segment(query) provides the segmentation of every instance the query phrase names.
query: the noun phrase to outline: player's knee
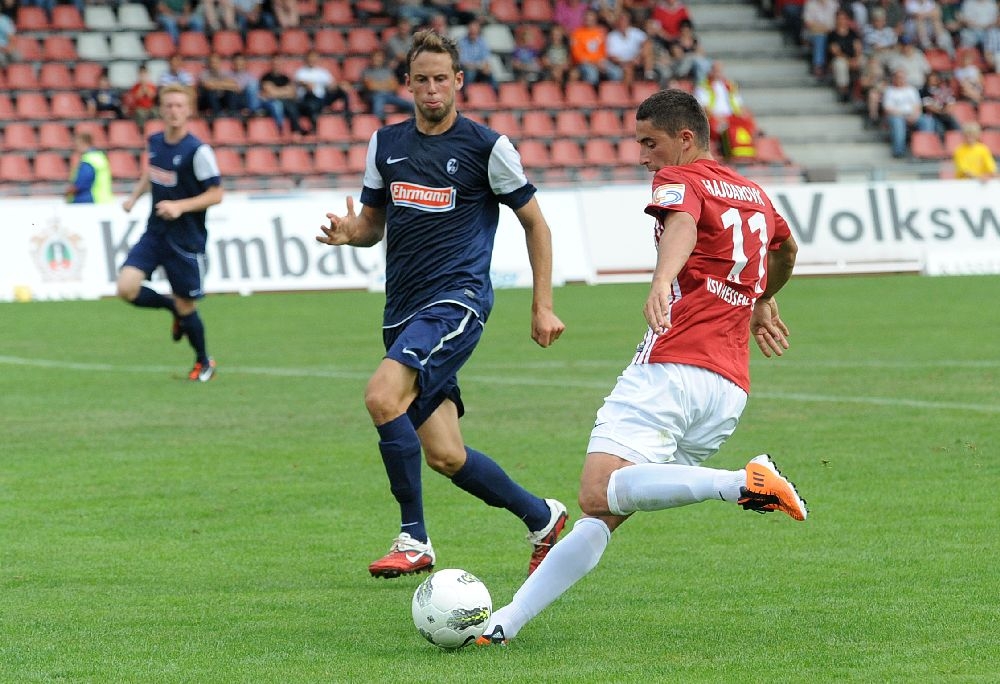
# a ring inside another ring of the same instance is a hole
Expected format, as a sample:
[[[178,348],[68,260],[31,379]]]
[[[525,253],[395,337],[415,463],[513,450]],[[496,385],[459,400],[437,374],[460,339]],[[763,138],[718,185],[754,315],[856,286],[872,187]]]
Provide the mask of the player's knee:
[[[125,301],[130,303],[135,301],[139,293],[139,286],[131,282],[119,279],[116,285],[116,296]]]
[[[465,454],[464,450],[457,452],[447,450],[425,449],[425,460],[428,466],[433,470],[441,474],[451,477],[460,470],[465,461]]]
[[[582,512],[586,515],[593,516],[607,515],[609,513],[608,509],[607,492],[606,486],[602,488],[591,485],[582,485],[578,497],[578,503]]]
[[[369,385],[365,394],[365,405],[375,425],[381,425],[392,420],[405,412],[406,406],[402,404],[397,396],[381,387]]]

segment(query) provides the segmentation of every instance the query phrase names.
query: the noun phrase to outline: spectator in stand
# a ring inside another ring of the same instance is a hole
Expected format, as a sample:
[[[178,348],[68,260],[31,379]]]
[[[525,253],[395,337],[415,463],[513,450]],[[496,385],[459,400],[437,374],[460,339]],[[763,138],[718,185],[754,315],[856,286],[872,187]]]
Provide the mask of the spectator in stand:
[[[597,13],[589,8],[584,15],[584,24],[570,34],[570,51],[574,66],[579,70],[581,80],[586,81],[596,86],[601,80],[621,81],[623,77],[623,69],[609,60],[607,54],[607,30],[598,23]]]
[[[903,34],[900,38],[896,52],[889,61],[889,68],[891,72],[901,70],[906,73],[907,82],[919,90],[925,85],[927,77],[932,70],[924,53],[915,46],[912,39]]]
[[[422,0],[397,0],[394,14],[397,20],[405,19],[413,26],[421,26],[427,24],[437,12],[433,9],[429,7],[425,7]]]
[[[889,130],[891,148],[893,157],[898,159],[906,157],[908,149],[908,138],[911,131],[915,130],[934,131],[934,125],[931,117],[923,115],[922,101],[918,89],[907,82],[906,71],[898,70],[893,72],[891,81],[882,94],[882,111]]]
[[[813,75],[819,78],[826,75],[829,34],[836,28],[836,13],[839,7],[838,0],[805,0],[803,12],[803,20],[806,40],[811,50],[811,65]]]
[[[687,22],[693,26],[693,21],[686,6],[679,0],[657,0],[652,12],[652,17],[658,21],[663,29],[663,34],[668,41],[676,41],[680,35],[682,23]]]
[[[952,130],[960,130],[961,126],[953,114],[954,104],[956,100],[951,84],[944,80],[938,72],[932,72],[928,76],[924,86],[920,91],[924,114],[928,116],[933,123],[935,131],[943,138],[946,132]]]
[[[712,60],[704,54],[690,22],[684,21],[681,26],[679,38],[672,43],[670,49],[672,60],[671,78],[690,81],[694,83],[700,83],[706,79],[712,66]]]
[[[578,80],[579,73],[572,63],[568,35],[560,24],[552,24],[549,29],[549,36],[541,57],[545,79],[554,81],[562,85],[571,80]]]
[[[963,0],[960,9],[960,17],[961,27],[960,31],[961,43],[963,47],[982,47],[987,33],[997,22],[1000,17],[997,0]]]
[[[875,66],[881,69],[885,69],[894,52],[893,51],[898,41],[898,36],[896,32],[888,23],[885,10],[881,8],[874,8],[870,14],[871,24],[865,26],[862,33],[862,41],[865,55],[869,62],[876,62]]]
[[[972,178],[985,181],[997,176],[997,166],[991,150],[981,141],[981,128],[977,122],[968,122],[962,126],[963,142],[957,146],[953,153],[953,159],[956,177],[961,179]]]
[[[105,153],[94,148],[92,134],[87,131],[77,131],[74,136],[74,155],[76,160],[66,192],[67,203],[91,203],[106,204],[114,201],[112,186],[112,178],[109,161]]]
[[[265,14],[263,4],[263,0],[231,0],[235,13],[237,28],[244,36],[249,30],[259,28],[267,28],[274,29],[274,17],[270,14]]]
[[[982,50],[986,64],[990,71],[996,72],[1000,71],[1000,18],[998,22],[987,31],[985,35]]]
[[[906,13],[904,24],[903,35],[913,41],[922,50],[937,48],[947,51],[950,56],[954,57],[955,51],[951,36],[945,28],[941,20],[941,6],[934,0],[905,0],[904,8]]]
[[[585,13],[589,9],[589,5],[582,0],[556,0],[553,11],[553,16],[554,22],[562,27],[565,31],[567,35],[571,35],[577,29],[584,25]]]
[[[85,94],[83,99],[89,116],[96,117],[103,113],[111,113],[118,119],[125,118],[121,91],[112,86],[109,79],[107,68],[101,72],[96,88]]]
[[[623,0],[591,0],[590,7],[598,13],[599,22],[611,29],[616,25],[618,17],[623,13],[624,9]]]
[[[490,62],[493,54],[482,34],[481,22],[477,19],[468,23],[466,34],[457,41],[461,66],[464,73],[465,83],[488,83],[497,93],[500,87],[492,71]]]
[[[465,25],[478,18],[475,13],[467,11],[460,6],[458,0],[424,0],[424,4],[430,7],[438,14],[443,14],[450,25],[454,25],[458,24]]]
[[[864,57],[863,48],[860,36],[853,28],[850,14],[843,10],[839,10],[836,15],[836,23],[835,28],[828,37],[830,70],[841,102],[849,102],[854,88],[858,82],[864,63]]]
[[[284,134],[284,121],[288,119],[293,136],[298,137],[304,134],[300,121],[297,87],[290,77],[280,70],[277,56],[271,56],[268,71],[262,75],[259,84],[259,92],[261,99],[261,107],[273,118],[280,137]]]
[[[16,22],[17,15],[20,4],[20,0],[0,0],[0,15],[8,17],[11,21]]]
[[[780,5],[780,14],[783,26],[784,40],[789,44],[797,47],[802,45],[804,28],[803,25],[803,15],[805,0],[784,0]]]
[[[444,14],[438,13],[434,13],[429,20],[428,27],[430,28],[440,35],[449,36],[450,34],[448,19]]]
[[[656,74],[654,70],[652,45],[645,32],[633,25],[633,20],[630,14],[626,12],[620,12],[615,20],[614,28],[607,34],[607,56],[610,61],[621,69],[623,73],[622,81],[630,87],[637,74],[639,79],[656,80]]]
[[[222,116],[230,115],[238,110],[237,96],[239,87],[233,72],[224,66],[221,56],[214,52],[208,57],[206,66],[200,75],[197,86],[199,111],[204,112],[209,120]]]
[[[157,86],[152,80],[147,65],[143,64],[138,67],[137,81],[125,94],[123,98],[124,111],[136,122],[141,130],[147,121],[155,116],[157,104]]]
[[[297,0],[270,0],[270,2],[264,4],[270,8],[266,8],[265,13],[273,17],[273,23],[281,29],[298,27],[301,21],[299,8]]]
[[[221,30],[236,30],[237,26],[235,14],[235,9],[232,0],[202,0],[201,6],[204,17],[205,23],[209,31],[214,32]]]
[[[531,83],[541,80],[544,69],[541,56],[542,38],[537,26],[530,24],[522,24],[516,28],[514,33],[515,45],[510,57],[511,61],[511,70],[516,80]]]
[[[158,83],[160,87],[176,84],[185,86],[191,88],[195,86],[196,81],[193,75],[183,69],[183,58],[179,53],[175,53],[169,58],[167,70],[161,74]]]
[[[157,6],[156,21],[171,37],[175,45],[179,45],[180,31],[185,30],[203,32],[205,25],[203,18],[195,9],[193,3],[186,0],[159,0]]]
[[[645,26],[647,21],[652,17],[653,10],[657,0],[622,0],[621,7],[623,11],[627,11],[631,13],[637,25],[641,25]]]
[[[737,84],[726,78],[721,60],[714,60],[707,77],[696,85],[694,95],[702,105],[708,116],[711,137],[720,143],[723,153],[727,157],[738,157],[749,156],[743,149],[752,149],[752,138],[756,128],[753,118],[747,110]]]
[[[332,73],[319,63],[319,53],[314,49],[310,49],[307,53],[304,65],[295,72],[294,79],[299,89],[299,111],[310,119],[311,131],[315,133],[318,117],[322,110],[338,102],[342,103],[345,120],[350,126],[352,119],[352,114],[348,89],[337,82]]]
[[[656,73],[656,79],[662,85],[673,78],[672,74],[674,63],[671,54],[671,47],[674,43],[666,40],[662,26],[659,22],[650,16],[644,23],[644,29],[647,36],[652,56],[653,68]]]
[[[373,114],[385,123],[385,109],[387,105],[392,105],[402,112],[412,113],[414,109],[413,101],[403,97],[397,93],[399,85],[395,75],[387,64],[385,52],[380,49],[372,52],[371,61],[361,74],[361,94],[363,99],[367,101]]]
[[[880,9],[884,11],[887,25],[893,29],[899,36],[902,32],[906,16],[906,12],[900,0],[876,0],[872,9]]]
[[[383,48],[386,54],[387,65],[393,70],[399,84],[405,84],[406,59],[412,39],[412,24],[409,19],[402,17],[396,20],[395,29],[383,42]]]
[[[983,98],[984,92],[984,78],[976,62],[976,56],[974,51],[968,50],[961,53],[958,64],[953,71],[953,76],[957,89],[956,93],[959,99],[971,102],[974,106],[978,107]]]
[[[9,63],[19,61],[20,56],[11,43],[11,39],[17,32],[15,21],[6,14],[0,14],[0,66],[5,66]]]
[[[242,117],[254,116],[261,108],[259,93],[259,79],[249,69],[246,57],[242,54],[235,54],[232,59],[232,73],[237,85],[236,98],[236,107]]]
[[[949,35],[953,45],[958,44],[960,39],[961,21],[960,10],[962,0],[936,0],[940,9],[942,25]]]

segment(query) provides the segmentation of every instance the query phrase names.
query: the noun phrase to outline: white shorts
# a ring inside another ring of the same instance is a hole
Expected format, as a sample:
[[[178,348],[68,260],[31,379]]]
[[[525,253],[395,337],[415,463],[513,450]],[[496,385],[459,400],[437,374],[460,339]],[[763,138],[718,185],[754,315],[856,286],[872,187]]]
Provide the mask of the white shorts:
[[[677,364],[652,363],[630,365],[623,372],[613,390],[597,413],[588,448],[588,453],[608,453],[634,463],[674,463],[698,466],[715,453],[735,429],[747,402],[747,395],[744,390],[719,374],[696,366]]]

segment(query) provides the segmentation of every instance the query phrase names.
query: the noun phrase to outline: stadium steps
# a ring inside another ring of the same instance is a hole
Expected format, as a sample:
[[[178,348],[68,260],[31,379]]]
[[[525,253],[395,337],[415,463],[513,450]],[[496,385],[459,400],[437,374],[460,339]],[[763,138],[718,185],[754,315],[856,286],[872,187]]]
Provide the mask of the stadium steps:
[[[912,165],[892,159],[885,132],[864,129],[864,118],[853,106],[840,103],[831,85],[819,82],[809,74],[809,64],[802,49],[789,43],[782,34],[780,21],[762,16],[755,4],[731,0],[690,0],[688,5],[699,40],[708,56],[722,60],[726,76],[739,83],[748,108],[753,112],[762,132],[780,139],[786,154],[793,163],[805,169],[808,178],[811,171],[837,170],[839,175],[912,176]]]

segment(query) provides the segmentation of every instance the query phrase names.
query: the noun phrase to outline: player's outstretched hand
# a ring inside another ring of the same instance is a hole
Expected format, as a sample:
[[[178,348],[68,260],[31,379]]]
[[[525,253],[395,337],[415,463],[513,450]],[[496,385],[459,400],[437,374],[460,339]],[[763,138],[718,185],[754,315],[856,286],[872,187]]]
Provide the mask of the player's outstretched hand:
[[[534,312],[532,318],[532,339],[540,346],[544,348],[549,346],[559,338],[565,329],[563,322],[557,317],[553,311],[549,309]]]
[[[346,216],[338,216],[332,213],[327,213],[326,216],[330,222],[329,227],[325,226],[320,226],[323,235],[316,236],[316,240],[321,243],[334,246],[348,244],[350,240],[350,236],[348,230],[349,225],[356,220],[353,197],[348,196],[346,200],[347,212]]]
[[[787,338],[789,331],[787,327],[780,317],[777,302],[772,298],[765,300],[758,299],[754,306],[750,321],[750,330],[757,345],[766,358],[770,358],[774,354],[780,357],[789,346]]]
[[[670,294],[669,285],[660,288],[655,281],[652,286],[643,310],[646,321],[653,332],[658,335],[666,333],[671,326],[669,311],[669,300]]]

